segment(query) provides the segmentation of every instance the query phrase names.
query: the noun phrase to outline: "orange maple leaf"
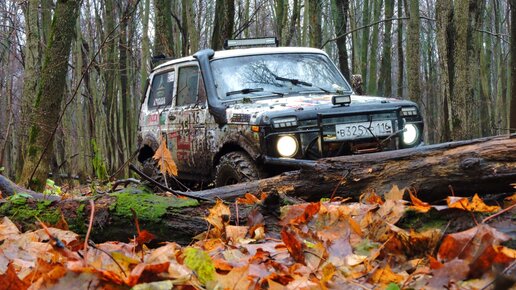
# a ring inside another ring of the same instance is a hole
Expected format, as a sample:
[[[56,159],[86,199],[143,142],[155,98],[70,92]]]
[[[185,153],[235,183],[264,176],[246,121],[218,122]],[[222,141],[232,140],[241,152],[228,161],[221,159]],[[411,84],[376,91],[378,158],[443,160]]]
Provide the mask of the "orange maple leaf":
[[[455,208],[475,212],[495,212],[500,210],[500,206],[490,206],[486,205],[480,197],[476,193],[470,202],[468,198],[462,197],[447,197],[447,203],[449,208]]]
[[[410,198],[413,204],[410,208],[420,212],[425,213],[429,211],[432,207],[431,205],[427,203],[422,201],[412,194],[412,192],[409,192]]]
[[[176,176],[178,175],[178,170],[170,152],[167,147],[167,143],[164,139],[162,136],[160,144],[153,157],[158,163],[159,168],[161,173]]]

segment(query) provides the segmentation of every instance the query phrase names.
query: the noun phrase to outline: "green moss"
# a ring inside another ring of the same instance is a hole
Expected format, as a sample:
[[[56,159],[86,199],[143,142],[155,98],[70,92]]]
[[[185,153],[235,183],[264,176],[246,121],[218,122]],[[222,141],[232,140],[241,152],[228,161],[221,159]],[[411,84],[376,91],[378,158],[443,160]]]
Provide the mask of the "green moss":
[[[58,209],[48,209],[53,202],[48,200],[42,201],[37,201],[29,200],[23,197],[19,197],[10,201],[0,206],[0,215],[8,216],[10,218],[14,220],[29,224],[36,221],[35,217],[37,217],[44,222],[51,224],[56,224],[60,219],[60,213]]]
[[[413,229],[418,231],[422,231],[430,229],[442,229],[448,224],[448,219],[439,212],[433,209],[426,213],[421,213],[416,211],[410,210],[406,211],[404,216],[397,225],[403,228],[408,229]]]
[[[195,206],[199,204],[197,200],[169,197],[165,197],[149,193],[142,193],[136,194],[125,192],[116,194],[117,200],[110,208],[116,215],[127,218],[132,219],[132,215],[131,208],[134,209],[138,216],[138,219],[142,221],[158,221],[168,210],[172,210],[175,208],[179,208]]]

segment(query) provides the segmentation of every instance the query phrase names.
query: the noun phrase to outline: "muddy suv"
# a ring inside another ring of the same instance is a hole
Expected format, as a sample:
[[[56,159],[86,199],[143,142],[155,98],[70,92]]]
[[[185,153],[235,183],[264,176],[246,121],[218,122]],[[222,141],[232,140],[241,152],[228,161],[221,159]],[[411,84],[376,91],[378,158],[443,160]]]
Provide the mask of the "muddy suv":
[[[158,146],[160,135],[164,136],[178,169],[178,179],[182,181],[192,181],[221,186],[260,178],[283,171],[298,168],[319,158],[355,154],[360,154],[418,146],[422,141],[423,121],[416,104],[407,100],[353,95],[353,90],[325,52],[311,48],[287,47],[262,47],[215,51],[208,49],[200,51],[192,56],[169,61],[156,67],[150,75],[139,123],[139,162],[148,163]]]

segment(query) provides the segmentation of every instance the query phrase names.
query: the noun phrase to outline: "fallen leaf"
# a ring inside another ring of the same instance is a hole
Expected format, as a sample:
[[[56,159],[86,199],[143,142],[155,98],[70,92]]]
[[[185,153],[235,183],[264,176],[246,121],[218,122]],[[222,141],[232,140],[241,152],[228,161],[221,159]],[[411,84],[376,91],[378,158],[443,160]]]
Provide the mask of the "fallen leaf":
[[[390,191],[385,194],[384,193],[384,197],[387,201],[387,199],[392,200],[402,200],[404,195],[405,190],[404,188],[400,189],[399,188],[397,185],[394,185],[391,189]]]
[[[15,238],[20,235],[20,232],[14,223],[7,217],[3,217],[1,222],[0,223],[0,242],[5,240],[6,239],[11,238]]]
[[[430,268],[434,270],[442,268],[444,265],[432,256],[428,256],[430,267]]]
[[[473,228],[461,232],[450,234],[445,236],[438,251],[438,260],[443,261],[450,261],[456,258],[470,262],[477,258],[486,247],[492,245],[497,245],[510,239],[510,237],[503,233],[485,224],[481,224]]]
[[[0,275],[0,287],[2,287],[2,289],[10,289],[17,290],[26,289],[28,288],[30,284],[19,279],[19,278],[14,268],[13,264],[9,264],[5,273]]]
[[[215,206],[209,209],[209,214],[207,218],[206,216],[206,220],[216,229],[221,233],[229,222],[231,214],[229,207],[223,203],[220,199],[218,199]]]
[[[432,207],[431,205],[427,203],[422,201],[412,194],[412,192],[409,192],[409,195],[413,205],[409,208],[419,212],[425,213],[429,211]]]
[[[238,243],[245,238],[249,230],[249,227],[245,226],[235,226],[227,225],[225,229],[226,240],[230,242],[234,245]]]
[[[296,234],[292,232],[292,230],[288,228],[284,228],[281,232],[281,236],[282,240],[286,246],[290,254],[295,261],[299,263],[305,264],[304,248],[303,244],[298,238]]]
[[[215,279],[208,283],[207,285],[209,289],[250,289],[251,281],[248,277],[248,272],[249,266],[247,265],[242,267],[234,268],[226,275],[217,274]]]
[[[466,279],[468,275],[469,271],[469,267],[467,262],[457,259],[455,259],[443,265],[444,266],[437,269],[432,270],[433,277],[428,281],[429,286],[433,288],[430,289],[441,289],[448,288],[448,286],[454,282]]]
[[[375,191],[372,191],[365,194],[363,200],[364,200],[366,204],[377,204],[381,205],[385,202],[384,201],[379,195],[377,195]]]
[[[161,173],[176,176],[178,175],[178,170],[170,152],[167,147],[167,143],[165,139],[161,137],[160,145],[156,151],[153,157],[157,162]]]
[[[496,212],[502,209],[498,206],[490,206],[486,205],[480,197],[476,193],[470,202],[468,198],[464,197],[447,197],[447,203],[449,208],[455,208],[475,212]]]
[[[137,245],[141,247],[142,245],[146,244],[155,239],[155,235],[145,230],[142,230],[138,235],[135,240],[137,244]]]
[[[242,197],[238,197],[236,200],[239,204],[243,204],[252,205],[259,203],[260,203],[260,199],[258,199],[255,195],[248,193],[246,193],[242,199]]]
[[[208,254],[202,250],[190,247],[189,247],[184,250],[185,259],[184,260],[185,265],[189,268],[195,273],[199,280],[202,284],[206,284],[207,282],[212,281],[216,278],[215,271],[215,267],[212,260]]]
[[[170,263],[171,262],[163,262],[165,263],[153,264],[141,263],[137,265],[137,266],[133,268],[129,276],[125,281],[126,284],[131,287],[137,284],[140,279],[143,275],[145,273],[159,274],[167,271],[169,267]]]
[[[314,215],[318,213],[321,206],[321,202],[316,202],[314,203],[309,203],[305,208],[303,213],[290,221],[290,224],[295,225],[304,224],[311,220]]]
[[[372,283],[386,286],[391,283],[400,283],[405,280],[405,276],[395,273],[392,271],[389,265],[387,265],[383,268],[377,269],[378,270],[374,271],[369,279]]]
[[[137,284],[130,289],[135,290],[168,290],[173,289],[174,285],[173,281],[169,280],[164,280],[166,281],[160,281],[147,283]]]

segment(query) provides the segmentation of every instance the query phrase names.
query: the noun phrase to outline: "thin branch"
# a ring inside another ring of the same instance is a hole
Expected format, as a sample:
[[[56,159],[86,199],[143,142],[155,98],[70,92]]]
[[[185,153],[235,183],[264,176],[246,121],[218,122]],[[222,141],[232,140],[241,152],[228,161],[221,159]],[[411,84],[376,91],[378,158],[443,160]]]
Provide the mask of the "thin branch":
[[[490,35],[498,39],[499,39],[505,43],[510,45],[510,41],[507,40],[503,37],[509,37],[509,35],[500,33],[493,33],[495,32],[479,29],[474,29],[478,32]]]
[[[396,18],[382,19],[363,26],[354,29],[337,36],[337,37],[326,40],[320,48],[322,49],[323,48],[329,43],[337,40],[348,35],[361,30],[367,28],[383,23],[392,21],[396,21],[407,20],[411,18],[409,17],[398,17]],[[420,19],[422,19],[430,21],[436,21],[435,19],[424,16],[419,16]]]
[[[88,253],[88,243],[91,231],[93,224],[94,217],[95,211],[95,207],[94,202],[91,198],[90,201],[90,217],[89,224],[85,239],[83,248],[84,254],[84,264],[86,267],[88,263],[87,259]]]

